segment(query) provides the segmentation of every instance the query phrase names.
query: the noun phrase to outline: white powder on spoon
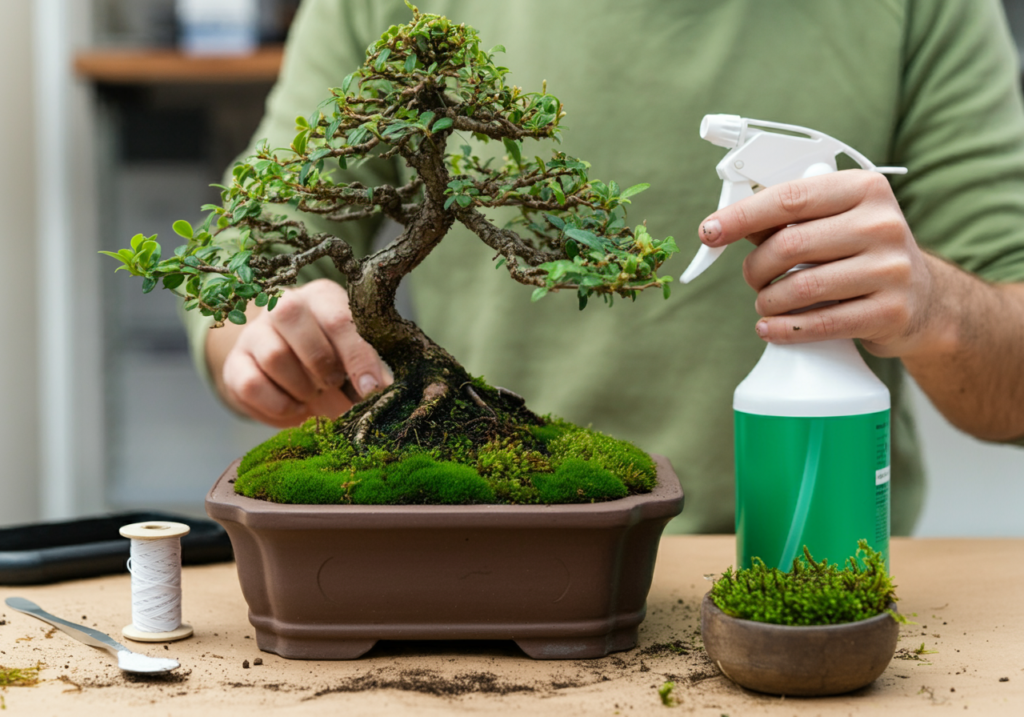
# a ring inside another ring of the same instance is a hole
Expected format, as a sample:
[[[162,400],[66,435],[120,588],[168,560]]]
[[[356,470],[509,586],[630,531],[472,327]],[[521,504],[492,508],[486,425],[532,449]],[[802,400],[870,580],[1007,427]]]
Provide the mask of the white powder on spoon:
[[[180,663],[175,660],[166,658],[155,658],[125,650],[118,651],[118,667],[124,671],[138,673],[157,673],[168,672],[179,667]]]

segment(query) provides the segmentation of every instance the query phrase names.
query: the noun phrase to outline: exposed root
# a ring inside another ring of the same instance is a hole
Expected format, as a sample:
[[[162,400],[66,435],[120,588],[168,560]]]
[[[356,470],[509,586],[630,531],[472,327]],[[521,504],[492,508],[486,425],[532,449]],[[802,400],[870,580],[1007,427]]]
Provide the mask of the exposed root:
[[[399,444],[404,443],[411,431],[415,434],[415,427],[431,414],[437,406],[445,399],[449,392],[448,384],[441,382],[435,382],[427,385],[423,392],[421,402],[405,422],[404,426],[396,438]]]
[[[508,389],[501,387],[494,387],[500,397],[511,399],[516,404],[520,406],[525,406],[526,400],[518,394]]]
[[[487,403],[483,401],[470,384],[466,382],[463,387],[466,393],[477,406],[488,411],[494,419],[497,417],[495,412]]]
[[[380,396],[370,409],[365,412],[358,422],[356,432],[353,438],[353,442],[357,445],[363,445],[368,434],[373,425],[375,420],[400,393],[400,391],[397,385],[393,385],[390,389]]]

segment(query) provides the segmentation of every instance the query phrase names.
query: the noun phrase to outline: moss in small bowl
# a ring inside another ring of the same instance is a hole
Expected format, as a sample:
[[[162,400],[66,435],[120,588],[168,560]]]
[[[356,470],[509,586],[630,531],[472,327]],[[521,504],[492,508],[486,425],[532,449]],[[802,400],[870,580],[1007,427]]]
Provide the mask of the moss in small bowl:
[[[281,503],[306,504],[536,504],[600,502],[651,491],[656,483],[656,468],[652,459],[633,444],[548,416],[541,425],[530,426],[514,437],[497,436],[487,442],[472,441],[454,429],[440,445],[429,448],[415,444],[389,445],[381,441],[373,447],[355,447],[337,422],[314,418],[300,427],[288,429],[251,450],[240,463],[234,491],[245,496]]]
[[[887,612],[902,623],[901,616],[889,608],[897,599],[891,577],[887,572],[884,557],[861,539],[856,555],[850,558],[841,570],[838,565],[815,561],[805,545],[803,557],[797,557],[790,572],[769,568],[759,558],[754,558],[752,568],[734,571],[729,567],[711,589],[711,599],[720,610],[731,617],[774,624],[794,626],[826,625],[856,622]]]

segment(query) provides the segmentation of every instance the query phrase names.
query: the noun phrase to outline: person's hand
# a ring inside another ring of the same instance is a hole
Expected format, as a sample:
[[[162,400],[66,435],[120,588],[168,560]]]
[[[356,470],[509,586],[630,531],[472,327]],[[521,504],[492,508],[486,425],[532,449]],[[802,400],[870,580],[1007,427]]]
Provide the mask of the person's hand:
[[[294,426],[313,415],[335,418],[348,410],[353,402],[342,388],[347,379],[354,391],[345,386],[349,393],[363,398],[390,383],[388,373],[374,349],[359,336],[352,321],[346,290],[331,280],[318,280],[286,292],[272,312],[249,306],[246,325],[238,326],[231,324],[210,331],[207,346],[208,363],[222,397],[235,409],[257,420],[278,427]]]
[[[849,170],[776,185],[713,213],[700,225],[699,234],[705,245],[720,246],[747,238],[757,246],[744,261],[744,279],[757,291],[756,310],[762,317],[755,326],[758,335],[770,343],[788,344],[839,338],[859,338],[866,349],[879,356],[905,356],[928,350],[928,343],[939,339],[940,329],[934,325],[936,274],[941,261],[919,249],[884,175],[860,170]],[[773,281],[798,264],[818,264],[777,281]],[[795,314],[789,313],[823,302],[839,302]]]

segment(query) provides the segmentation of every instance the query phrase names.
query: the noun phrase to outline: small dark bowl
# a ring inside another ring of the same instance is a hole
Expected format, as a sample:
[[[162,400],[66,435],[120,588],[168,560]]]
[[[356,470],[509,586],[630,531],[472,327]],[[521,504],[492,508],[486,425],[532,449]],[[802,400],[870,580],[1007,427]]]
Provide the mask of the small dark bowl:
[[[795,696],[821,696],[845,693],[870,684],[886,669],[896,650],[899,628],[898,623],[887,612],[855,623],[815,626],[783,626],[730,617],[716,607],[708,592],[702,601],[701,624],[704,644],[710,659],[730,680],[744,687],[764,693]]]

